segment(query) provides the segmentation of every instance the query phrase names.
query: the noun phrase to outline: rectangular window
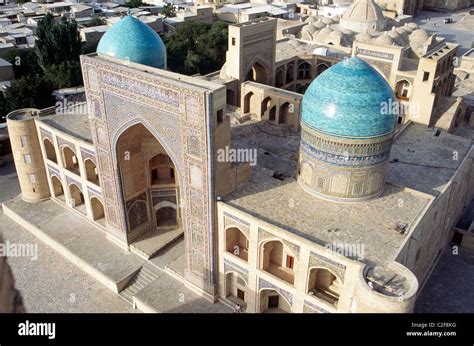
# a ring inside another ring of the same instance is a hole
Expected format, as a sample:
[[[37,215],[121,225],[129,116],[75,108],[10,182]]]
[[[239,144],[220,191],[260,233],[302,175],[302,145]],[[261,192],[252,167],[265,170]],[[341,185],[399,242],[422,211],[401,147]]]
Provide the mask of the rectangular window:
[[[20,136],[21,147],[24,148],[27,146],[27,136],[21,135],[23,136]]]
[[[24,158],[24,163],[26,164],[30,164],[31,162],[31,156],[28,154],[27,154],[23,156]]]
[[[428,72],[423,72],[423,81],[427,81],[429,78],[430,73]]]
[[[220,124],[223,122],[223,109],[221,109],[217,111],[217,123]]]
[[[28,174],[29,182],[33,184],[36,183],[36,175],[34,174]]]
[[[245,301],[245,292],[239,289],[237,289],[237,297],[243,301]]]
[[[236,40],[235,38],[232,38],[232,45],[235,46]]]
[[[294,267],[294,257],[287,255],[286,260],[286,267],[289,269],[293,269]]]

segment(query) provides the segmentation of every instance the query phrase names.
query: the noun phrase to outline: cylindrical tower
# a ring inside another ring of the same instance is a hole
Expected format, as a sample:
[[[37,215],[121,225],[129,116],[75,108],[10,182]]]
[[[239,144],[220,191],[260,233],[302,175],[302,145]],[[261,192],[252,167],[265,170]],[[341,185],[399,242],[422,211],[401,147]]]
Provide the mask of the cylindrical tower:
[[[397,120],[396,111],[394,111],[395,97],[391,88],[384,78],[368,64],[354,56],[331,67],[315,79],[308,88],[302,100],[301,133],[298,182],[308,192],[323,198],[336,201],[356,201],[374,198],[382,193],[385,179],[385,172]]]
[[[22,109],[7,114],[7,123],[14,160],[22,193],[22,197],[25,201],[32,202],[36,202],[50,197],[50,193],[43,158],[34,120],[39,111],[35,109]]]

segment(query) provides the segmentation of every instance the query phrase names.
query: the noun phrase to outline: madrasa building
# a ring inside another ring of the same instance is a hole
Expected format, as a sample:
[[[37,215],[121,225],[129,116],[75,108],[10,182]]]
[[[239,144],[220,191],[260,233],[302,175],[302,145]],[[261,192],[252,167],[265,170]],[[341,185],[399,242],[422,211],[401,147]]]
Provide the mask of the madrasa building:
[[[32,210],[52,201],[66,213],[77,215],[95,228],[96,234],[89,242],[102,238],[143,258],[149,266],[162,250],[184,242],[180,268],[172,275],[202,297],[231,306],[239,303],[246,312],[412,312],[417,298],[441,254],[453,237],[452,228],[474,197],[472,129],[464,113],[454,131],[442,129],[406,118],[402,121],[389,105],[397,100],[392,81],[356,54],[344,60],[296,50],[288,42],[284,56],[276,40],[277,20],[266,18],[230,26],[227,61],[221,70],[207,76],[186,76],[166,70],[166,49],[158,35],[132,16],[126,16],[105,33],[95,53],[81,57],[87,102],[62,109],[20,109],[9,114],[7,121],[24,203]],[[137,271],[116,289],[125,291],[142,271]],[[318,72],[318,58],[331,65]],[[128,297],[136,303],[137,288]],[[12,207],[7,203],[3,207],[8,216]],[[424,77],[416,72],[413,81]],[[304,85],[304,95],[296,88]]]

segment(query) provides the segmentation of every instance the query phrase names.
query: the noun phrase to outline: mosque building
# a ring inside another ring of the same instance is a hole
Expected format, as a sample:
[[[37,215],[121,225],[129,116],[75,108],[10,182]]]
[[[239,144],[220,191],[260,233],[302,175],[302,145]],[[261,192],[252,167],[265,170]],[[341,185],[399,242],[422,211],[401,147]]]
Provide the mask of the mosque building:
[[[51,200],[95,226],[98,235],[142,257],[148,263],[162,249],[183,241],[182,271],[175,269],[173,276],[210,301],[230,305],[240,304],[246,312],[412,312],[418,295],[453,234],[452,229],[474,196],[473,145],[474,130],[463,113],[456,125],[447,129],[433,126],[433,122],[405,117],[401,123],[391,104],[399,98],[391,70],[385,75],[382,63],[403,65],[402,57],[409,53],[403,46],[389,46],[390,54],[371,56],[367,45],[352,53],[352,57],[320,56],[300,44],[276,42],[276,19],[265,18],[230,26],[227,60],[221,70],[206,76],[186,76],[166,70],[166,49],[159,36],[134,17],[126,15],[102,37],[96,53],[80,57],[88,102],[63,109],[21,109],[8,114],[7,121],[23,199],[34,207]],[[219,158],[222,152],[255,153],[257,163]],[[420,60],[418,70],[404,72],[416,84],[425,63]],[[451,54],[451,47],[444,42],[439,55]],[[436,68],[425,83],[442,77]],[[384,26],[375,20],[376,31]],[[369,56],[381,64],[371,65]],[[437,88],[429,96],[436,99]],[[126,290],[126,282],[118,289]]]

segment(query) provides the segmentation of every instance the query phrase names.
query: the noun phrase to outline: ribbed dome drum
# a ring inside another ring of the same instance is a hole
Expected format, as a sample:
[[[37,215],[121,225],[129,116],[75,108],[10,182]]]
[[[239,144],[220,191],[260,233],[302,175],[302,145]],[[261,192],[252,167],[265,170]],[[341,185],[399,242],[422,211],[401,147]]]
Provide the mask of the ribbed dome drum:
[[[159,35],[155,32],[147,25],[131,15],[127,15],[110,28],[106,32],[99,42],[96,53],[100,56],[108,56],[127,61],[162,69],[166,69],[166,48]]]
[[[331,67],[315,79],[308,88],[302,100],[300,158],[298,181],[303,188],[312,194],[336,201],[356,201],[374,197],[382,193],[386,166],[396,125],[397,117],[393,107],[396,99],[390,86],[380,74],[368,64],[356,57],[352,57]]]

